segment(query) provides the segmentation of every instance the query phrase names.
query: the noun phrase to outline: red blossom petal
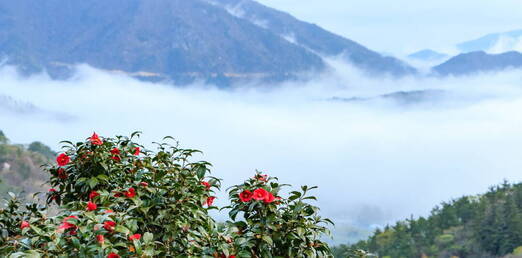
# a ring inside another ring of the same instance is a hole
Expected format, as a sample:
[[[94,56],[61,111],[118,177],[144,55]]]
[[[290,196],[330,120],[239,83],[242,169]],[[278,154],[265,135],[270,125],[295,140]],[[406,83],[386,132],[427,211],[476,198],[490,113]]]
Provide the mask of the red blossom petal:
[[[95,191],[91,191],[91,193],[89,195],[89,199],[91,200],[100,195],[99,193]]]
[[[141,234],[134,234],[130,236],[129,235],[129,240],[140,240],[141,238]]]
[[[239,197],[242,202],[247,202],[251,201],[252,197],[253,197],[253,193],[252,192],[248,190],[245,190],[239,194]]]
[[[102,235],[97,235],[96,238],[99,243],[102,244],[104,243],[104,236]]]
[[[70,157],[64,153],[63,153],[59,155],[56,159],[58,165],[60,166],[64,166],[70,163]]]
[[[201,184],[206,187],[207,191],[208,190],[211,188],[211,184],[205,181],[202,181]]]
[[[109,253],[111,254],[108,254],[107,258],[119,258],[121,257],[117,254],[113,252]]]
[[[94,132],[92,136],[89,139],[89,141],[92,143],[90,144],[97,145],[102,145],[103,143],[103,142],[95,132]]]
[[[136,193],[134,188],[130,187],[132,188],[129,188],[127,192],[125,192],[125,194],[128,198],[132,198],[135,197]]]
[[[268,193],[265,189],[261,188],[257,188],[253,193],[253,199],[257,200],[258,201],[265,200],[266,196],[267,198]]]
[[[217,197],[211,196],[207,198],[206,203],[208,206],[212,206],[213,203],[216,198]]]
[[[110,232],[113,231],[116,225],[116,223],[112,221],[105,221],[104,223],[104,227],[103,225],[104,229],[105,229]]]
[[[24,229],[25,228],[30,227],[30,223],[26,221],[22,221],[20,227],[20,229]]]
[[[93,211],[97,209],[97,205],[94,203],[90,201],[87,203],[87,210],[89,211]]]
[[[268,192],[268,193],[265,199],[264,200],[265,203],[270,203],[274,202],[275,198],[272,193]]]

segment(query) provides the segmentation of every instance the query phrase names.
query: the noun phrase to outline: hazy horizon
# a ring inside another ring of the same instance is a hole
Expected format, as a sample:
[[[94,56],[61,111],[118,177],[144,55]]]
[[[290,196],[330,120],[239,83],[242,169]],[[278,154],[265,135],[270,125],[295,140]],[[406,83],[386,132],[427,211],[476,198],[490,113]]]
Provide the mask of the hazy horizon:
[[[340,0],[311,1],[293,0],[256,0],[261,3],[274,8],[288,12],[300,19],[308,22],[315,23],[324,28],[360,43],[376,51],[402,57],[419,50],[428,48],[447,52],[451,54],[455,53],[454,46],[458,43],[478,38],[491,33],[499,33],[522,29],[520,22],[520,12],[522,12],[522,6],[519,1],[513,0],[489,1],[476,1],[466,0],[457,2],[448,0],[436,1],[432,0],[424,1],[415,1],[401,0],[397,1],[367,0],[344,1]]]

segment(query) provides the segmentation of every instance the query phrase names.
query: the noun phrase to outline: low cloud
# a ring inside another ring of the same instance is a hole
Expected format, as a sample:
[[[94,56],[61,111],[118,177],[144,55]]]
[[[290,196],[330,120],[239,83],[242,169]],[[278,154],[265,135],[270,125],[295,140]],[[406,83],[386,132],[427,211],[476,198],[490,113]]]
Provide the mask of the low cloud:
[[[488,53],[497,54],[504,53],[510,51],[515,51],[522,52],[522,36],[518,37],[515,37],[501,36],[489,50],[487,50]]]
[[[25,78],[17,75],[12,67],[0,68],[0,95],[24,103],[29,103],[52,117],[1,111],[3,106],[0,102],[0,127],[14,142],[23,143],[40,140],[58,150],[58,142],[65,139],[82,140],[94,131],[102,135],[129,134],[136,130],[144,131],[142,142],[158,141],[165,135],[174,136],[185,147],[197,148],[206,152],[202,158],[214,164],[213,174],[224,179],[225,188],[251,176],[256,168],[294,185],[318,185],[319,204],[323,213],[341,224],[364,226],[379,225],[413,215],[426,215],[435,204],[463,195],[480,193],[503,180],[520,181],[522,177],[520,151],[522,144],[522,77],[519,70],[471,77],[441,79],[433,78],[378,79],[366,77],[348,65],[331,59],[332,70],[303,83],[289,82],[276,85],[246,85],[228,90],[221,90],[205,85],[183,87],[138,81],[128,77],[108,73],[80,65],[74,77],[66,81],[53,81],[43,74]],[[399,91],[406,92],[424,90],[444,92],[443,97],[408,104],[381,96]],[[221,204],[225,203],[225,194],[220,194]],[[352,102],[353,97],[365,99]],[[332,101],[333,96],[344,101]]]

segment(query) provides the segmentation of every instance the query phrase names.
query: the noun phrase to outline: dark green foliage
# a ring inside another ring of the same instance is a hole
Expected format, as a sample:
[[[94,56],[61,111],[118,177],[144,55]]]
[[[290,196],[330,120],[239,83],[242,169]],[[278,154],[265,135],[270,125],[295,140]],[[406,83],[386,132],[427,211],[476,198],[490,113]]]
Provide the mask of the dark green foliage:
[[[466,196],[441,205],[432,210],[431,215],[427,218],[410,219],[398,222],[393,226],[388,226],[383,230],[377,230],[369,239],[350,246],[341,246],[334,249],[336,257],[344,257],[341,252],[346,252],[351,249],[362,249],[382,257],[386,256],[393,257],[419,257],[423,256],[436,257],[499,257],[513,253],[516,248],[522,246],[522,184],[505,184],[491,188],[489,192],[480,196]]]
[[[28,150],[31,151],[38,153],[39,153],[50,159],[54,158],[56,156],[56,152],[55,152],[49,147],[38,141],[34,141],[36,142],[32,142],[28,147]]]

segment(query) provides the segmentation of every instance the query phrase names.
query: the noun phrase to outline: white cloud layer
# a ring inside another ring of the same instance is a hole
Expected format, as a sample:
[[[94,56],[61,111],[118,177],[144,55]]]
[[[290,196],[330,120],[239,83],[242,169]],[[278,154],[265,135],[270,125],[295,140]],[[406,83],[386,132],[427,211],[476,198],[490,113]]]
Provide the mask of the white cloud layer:
[[[522,180],[520,150],[522,143],[522,76],[516,71],[462,78],[432,79],[407,78],[402,80],[366,78],[348,66],[333,61],[334,70],[305,83],[287,83],[254,88],[246,86],[230,90],[220,90],[206,86],[177,87],[143,82],[81,66],[74,78],[67,81],[53,81],[43,75],[21,78],[10,67],[0,69],[0,96],[7,96],[15,102],[34,105],[35,112],[18,113],[12,106],[0,104],[0,128],[15,142],[20,143],[41,140],[57,149],[57,143],[65,139],[82,140],[94,131],[102,135],[129,134],[136,130],[144,131],[142,142],[156,141],[167,135],[175,136],[186,147],[198,148],[205,152],[204,159],[214,163],[214,175],[223,178],[225,186],[239,183],[259,169],[297,186],[304,184],[318,185],[319,204],[324,213],[340,223],[379,224],[413,215],[426,215],[432,207],[442,201],[463,195],[485,192],[490,185],[499,183],[504,179],[518,181]],[[333,97],[370,97],[392,92],[424,89],[445,90],[443,97],[416,104],[404,104],[382,100],[347,102],[327,100]]]

